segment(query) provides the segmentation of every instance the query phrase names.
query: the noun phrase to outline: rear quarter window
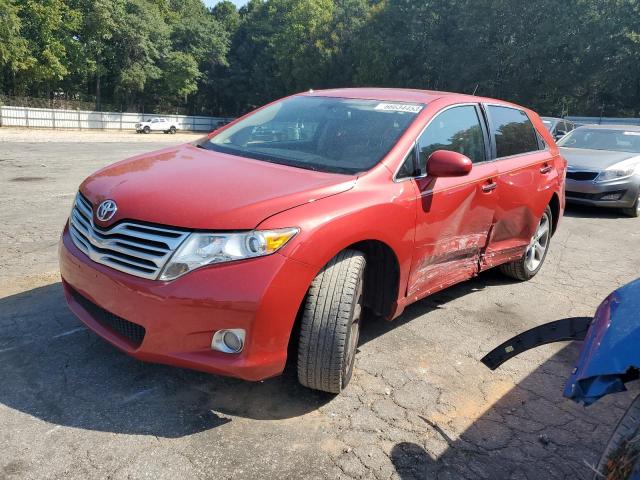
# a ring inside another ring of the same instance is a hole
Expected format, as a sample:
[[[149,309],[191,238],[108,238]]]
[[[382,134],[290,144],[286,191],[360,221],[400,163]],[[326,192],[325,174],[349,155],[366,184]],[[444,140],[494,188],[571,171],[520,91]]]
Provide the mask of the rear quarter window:
[[[496,151],[497,158],[521,154],[539,150],[540,146],[537,133],[527,114],[521,110],[509,107],[495,106],[488,106],[489,119],[490,127],[495,139]]]

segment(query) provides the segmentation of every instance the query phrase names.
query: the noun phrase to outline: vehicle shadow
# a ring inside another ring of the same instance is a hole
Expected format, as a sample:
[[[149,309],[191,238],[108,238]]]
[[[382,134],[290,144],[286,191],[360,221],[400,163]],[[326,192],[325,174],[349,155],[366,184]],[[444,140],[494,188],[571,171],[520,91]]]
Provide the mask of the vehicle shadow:
[[[408,306],[400,317],[392,321],[385,321],[384,319],[370,316],[363,323],[359,344],[363,345],[372,340],[419,317],[438,309],[448,302],[485,289],[492,286],[508,285],[515,282],[495,269],[490,269],[469,280],[456,284],[423,299]]]
[[[596,219],[605,218],[611,219],[624,218],[630,218],[626,215],[620,210],[621,209],[596,207],[576,204],[570,204],[568,203],[565,208],[564,216],[575,218],[598,218]]]
[[[143,363],[124,354],[94,334],[78,321],[65,305],[61,284],[56,283],[0,299],[0,403],[53,424],[101,431],[175,438],[211,429],[229,422],[233,416],[262,420],[293,418],[315,410],[332,400],[335,396],[306,389],[297,382],[295,369],[289,365],[282,376],[260,382],[250,382],[167,366]],[[493,284],[507,283],[503,277],[487,272],[476,279],[448,289],[413,305],[398,321],[390,322],[373,318],[366,322],[361,339],[361,345],[372,340],[450,300]]]
[[[140,362],[122,353],[84,327],[66,307],[60,282],[4,298],[0,302],[0,403],[53,424],[93,430],[132,434],[145,434],[171,438],[188,435],[217,427],[231,421],[229,417],[237,416],[255,419],[279,419],[296,417],[317,409],[333,397],[306,389],[298,384],[294,372],[288,371],[282,376],[260,382],[250,382],[171,367]]]

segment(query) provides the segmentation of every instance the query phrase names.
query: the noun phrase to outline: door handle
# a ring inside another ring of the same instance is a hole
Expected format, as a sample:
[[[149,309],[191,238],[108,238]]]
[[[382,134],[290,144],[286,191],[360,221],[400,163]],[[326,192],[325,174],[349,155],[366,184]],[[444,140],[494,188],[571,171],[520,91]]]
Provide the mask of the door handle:
[[[497,188],[497,184],[496,182],[492,182],[482,186],[482,188],[483,192],[487,193],[492,191]]]
[[[540,168],[540,172],[543,174],[547,174],[547,173],[551,172],[552,168],[551,166],[545,164],[544,166]]]

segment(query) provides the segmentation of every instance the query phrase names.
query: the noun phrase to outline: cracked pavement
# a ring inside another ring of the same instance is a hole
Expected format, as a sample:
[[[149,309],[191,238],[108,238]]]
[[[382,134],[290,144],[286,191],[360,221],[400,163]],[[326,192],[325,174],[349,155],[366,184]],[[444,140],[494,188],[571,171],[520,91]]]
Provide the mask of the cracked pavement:
[[[579,344],[553,344],[525,353],[492,373],[478,361],[486,352],[513,335],[541,323],[576,316],[592,316],[598,303],[612,290],[640,275],[640,221],[611,212],[573,207],[562,220],[541,273],[528,283],[515,283],[492,270],[410,306],[400,319],[390,323],[369,317],[364,325],[352,383],[340,396],[330,396],[299,387],[292,368],[280,377],[256,383],[135,361],[83,328],[65,306],[57,272],[56,243],[78,185],[91,171],[116,160],[186,139],[159,135],[143,142],[123,133],[118,137],[84,136],[79,132],[59,132],[38,138],[37,131],[0,131],[0,338],[0,479],[265,478],[424,479],[562,479],[591,478],[591,470],[618,418],[639,390],[613,395],[586,409],[562,398],[561,391],[577,357]]]

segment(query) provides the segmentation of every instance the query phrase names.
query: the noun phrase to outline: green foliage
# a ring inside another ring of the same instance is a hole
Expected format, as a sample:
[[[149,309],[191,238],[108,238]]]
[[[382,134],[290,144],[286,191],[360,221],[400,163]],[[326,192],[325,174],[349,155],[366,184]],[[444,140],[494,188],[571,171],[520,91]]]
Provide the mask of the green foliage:
[[[31,68],[35,62],[34,58],[30,56],[27,40],[21,36],[21,28],[22,24],[19,14],[19,9],[13,0],[0,0],[0,67],[8,69],[13,74],[19,71]]]
[[[163,77],[163,92],[167,95],[171,96],[178,100],[185,99],[188,95],[197,91],[198,87],[197,81],[201,74],[198,68],[198,64],[196,60],[191,54],[182,52],[170,52],[164,60]]]
[[[72,61],[78,49],[78,45],[73,35],[80,22],[80,16],[78,12],[72,9],[62,0],[26,0],[20,7],[18,14],[22,24],[20,31],[26,41],[27,49],[36,61],[30,63],[28,67],[22,71],[20,76],[27,85],[42,86],[49,90],[54,83],[61,80],[70,73],[73,67]]]
[[[236,115],[281,96],[308,89],[367,85],[448,90],[502,98],[523,104],[548,114],[640,115],[640,3],[636,0],[534,0],[527,2],[520,0],[251,0],[239,10],[227,0],[208,10],[200,0],[0,0],[0,93],[87,99],[134,108],[173,110],[179,107],[192,113]]]

